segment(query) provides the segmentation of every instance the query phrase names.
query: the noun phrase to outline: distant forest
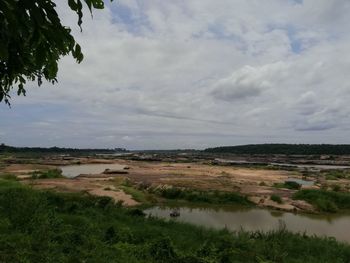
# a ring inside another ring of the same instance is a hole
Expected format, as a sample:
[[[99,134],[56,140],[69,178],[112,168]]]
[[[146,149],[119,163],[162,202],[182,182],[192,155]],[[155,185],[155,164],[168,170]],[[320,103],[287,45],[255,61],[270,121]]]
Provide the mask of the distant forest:
[[[72,154],[97,154],[121,152],[125,152],[127,150],[123,148],[107,149],[86,149],[68,148],[52,147],[48,148],[36,147],[18,147],[8,146],[4,144],[0,144],[0,153],[34,153],[32,152],[39,153],[51,153]]]
[[[222,153],[245,154],[276,154],[299,155],[320,155],[324,154],[331,155],[350,155],[350,145],[342,145],[320,144],[250,144],[252,145],[229,146],[210,148],[205,149],[204,151],[210,153]]]

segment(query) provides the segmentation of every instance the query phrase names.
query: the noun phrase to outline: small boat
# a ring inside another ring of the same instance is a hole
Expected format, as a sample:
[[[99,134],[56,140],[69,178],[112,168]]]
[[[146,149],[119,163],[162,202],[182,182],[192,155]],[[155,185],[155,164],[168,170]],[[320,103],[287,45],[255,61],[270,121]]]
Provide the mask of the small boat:
[[[170,216],[172,217],[176,217],[180,216],[180,213],[178,209],[174,209],[174,210],[170,212]]]

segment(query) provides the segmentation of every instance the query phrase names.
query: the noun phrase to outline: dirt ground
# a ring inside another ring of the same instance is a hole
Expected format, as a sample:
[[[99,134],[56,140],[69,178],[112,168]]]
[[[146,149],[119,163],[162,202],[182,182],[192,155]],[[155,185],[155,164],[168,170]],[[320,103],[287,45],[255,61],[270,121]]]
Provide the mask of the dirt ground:
[[[49,189],[61,192],[84,192],[88,193],[92,195],[101,196],[107,196],[112,198],[116,201],[121,201],[123,205],[128,206],[134,206],[140,204],[132,198],[132,196],[127,194],[123,191],[115,187],[113,178],[95,178],[79,178],[71,179],[63,178],[53,179],[49,179],[23,180],[22,182],[26,184],[30,185],[35,188],[42,189]]]
[[[83,176],[70,179],[66,178],[52,179],[29,179],[26,175],[35,170],[50,169],[58,167],[53,165],[12,164],[3,169],[3,172],[12,173],[23,179],[24,183],[29,184],[36,188],[45,189],[54,189],[58,191],[79,192],[83,191],[95,195],[112,197],[115,201],[122,201],[124,205],[129,206],[139,205],[139,203],[132,199],[132,196],[127,194],[116,185],[116,178],[127,178],[136,184],[143,184],[156,186],[163,185],[192,188],[202,190],[214,190],[239,192],[248,196],[252,201],[261,206],[273,207],[278,209],[291,211],[296,209],[300,210],[300,204],[293,204],[291,197],[294,192],[293,190],[283,189],[272,187],[274,183],[282,183],[287,179],[291,177],[296,178],[302,178],[299,173],[291,171],[245,168],[229,166],[217,166],[198,163],[174,163],[121,160],[117,160],[113,162],[129,167],[128,174],[103,175],[103,174]],[[285,200],[283,205],[278,204],[270,200],[271,194],[278,194]],[[95,162],[93,159],[89,159],[89,163],[112,163],[110,160],[103,160],[99,159]]]

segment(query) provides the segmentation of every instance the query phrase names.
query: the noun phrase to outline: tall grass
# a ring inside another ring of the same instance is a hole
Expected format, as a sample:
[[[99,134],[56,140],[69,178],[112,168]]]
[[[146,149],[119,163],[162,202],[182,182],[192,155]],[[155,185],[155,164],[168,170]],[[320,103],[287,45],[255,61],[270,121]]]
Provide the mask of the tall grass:
[[[319,190],[301,190],[294,194],[293,199],[301,199],[309,202],[317,207],[320,211],[331,212],[336,212],[340,209],[350,209],[350,193],[337,192],[333,191]]]
[[[326,180],[332,180],[345,179],[349,179],[350,177],[350,170],[346,169],[347,170],[343,169],[344,170],[330,170],[322,172],[321,174],[325,176]]]
[[[270,196],[270,198],[271,200],[280,204],[284,203],[283,202],[282,198],[278,195],[274,194]]]
[[[94,263],[117,262],[143,262],[183,262],[187,263],[224,262],[350,262],[350,246],[337,242],[333,239],[312,237],[301,234],[293,234],[283,229],[267,233],[240,231],[232,234],[226,230],[216,231],[193,226],[188,224],[169,222],[154,218],[145,218],[142,213],[137,213],[133,210],[123,208],[113,203],[111,199],[104,197],[85,196],[81,194],[61,194],[49,192],[37,191],[21,186],[17,181],[10,181],[0,180],[0,262],[46,262],[81,262]]]
[[[298,183],[293,181],[287,181],[283,183],[275,183],[273,186],[277,188],[283,188],[295,190],[299,190],[301,187],[302,186]]]
[[[151,192],[155,194],[167,199],[184,200],[196,203],[220,204],[231,204],[248,205],[252,205],[252,204],[247,197],[243,196],[238,193],[232,192],[210,191],[203,191],[192,189],[183,189],[175,187],[170,188],[156,189]]]
[[[63,177],[62,172],[62,170],[58,169],[50,169],[52,170],[42,171],[34,171],[32,174],[32,179],[48,179],[57,178],[61,178]]]
[[[0,178],[2,179],[11,180],[16,180],[14,181],[18,180],[17,176],[13,174],[9,173],[2,173],[4,174],[0,174]]]

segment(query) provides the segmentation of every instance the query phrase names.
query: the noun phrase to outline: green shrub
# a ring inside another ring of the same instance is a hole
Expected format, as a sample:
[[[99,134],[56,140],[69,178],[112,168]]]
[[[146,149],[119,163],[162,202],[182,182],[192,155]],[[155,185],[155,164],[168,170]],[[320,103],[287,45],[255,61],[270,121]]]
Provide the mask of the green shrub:
[[[338,211],[339,210],[336,204],[331,200],[324,198],[319,198],[314,201],[314,203],[318,208],[319,210],[327,212],[334,213]]]
[[[7,180],[14,180],[14,181],[18,180],[17,176],[13,174],[7,173],[3,174],[2,175],[1,173],[0,178]]]
[[[273,201],[278,203],[281,204],[283,203],[282,198],[278,195],[274,194],[272,195],[271,195],[270,199]]]
[[[145,217],[146,215],[141,209],[135,208],[134,209],[130,209],[128,212],[129,215],[134,216],[141,217]]]
[[[179,188],[172,187],[172,188],[161,189],[160,192],[161,196],[165,198],[172,199],[178,199],[182,197],[183,193],[183,191]]]
[[[161,196],[161,197],[169,199],[184,200],[196,203],[222,204],[233,204],[250,205],[252,204],[247,197],[243,196],[238,193],[232,192],[210,191],[203,191],[191,189],[184,189],[173,187],[170,188],[154,190],[156,191],[152,192]]]
[[[80,194],[64,194],[34,190],[14,181],[0,180],[0,262],[90,262],[103,263],[107,262],[120,263],[128,262],[137,263],[175,262],[194,263],[227,262],[350,262],[350,248],[348,244],[336,242],[333,238],[322,238],[300,234],[294,234],[282,228],[276,231],[264,232],[248,232],[243,230],[233,233],[226,230],[218,231],[172,221],[170,222],[152,217],[148,218],[131,215],[129,209],[119,207],[98,197]]]
[[[301,186],[299,183],[292,181],[287,181],[283,183],[276,183],[275,182],[274,187],[279,188],[285,188],[294,190],[298,190],[302,187]]]
[[[340,185],[332,185],[332,190],[338,192],[341,190],[341,189]]]
[[[32,179],[43,179],[58,178],[62,178],[62,171],[59,169],[51,169],[53,170],[41,171],[36,171],[32,173]]]
[[[320,211],[331,212],[335,212],[339,209],[350,209],[350,193],[337,192],[333,191],[319,190],[308,190],[301,190],[294,194],[293,199],[299,199],[307,201],[316,206]]]
[[[349,179],[350,177],[350,171],[348,170],[329,170],[321,173],[325,176],[326,180],[332,180],[345,179]]]
[[[283,184],[287,187],[285,188],[291,189],[298,190],[302,187],[301,186],[299,183],[292,181],[287,181]]]
[[[153,241],[150,245],[149,250],[151,257],[157,262],[162,263],[175,262],[179,262],[175,259],[178,257],[176,253],[172,243],[169,237],[163,237]]]

